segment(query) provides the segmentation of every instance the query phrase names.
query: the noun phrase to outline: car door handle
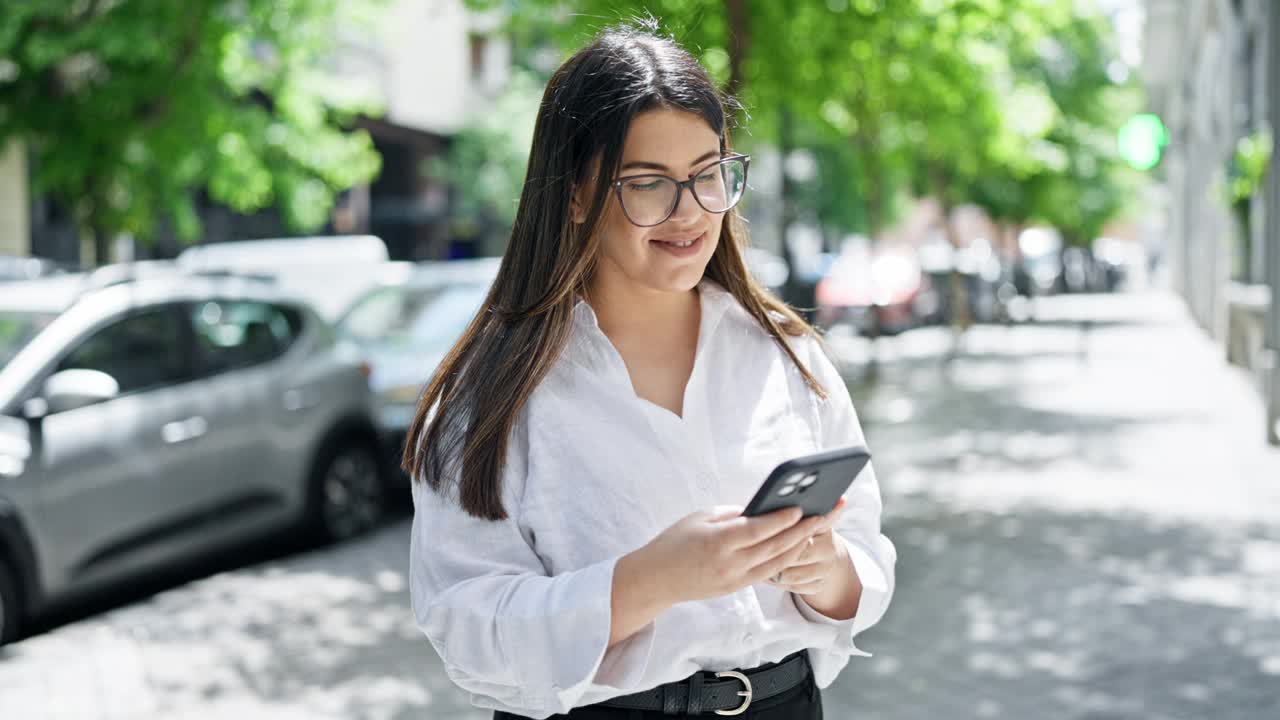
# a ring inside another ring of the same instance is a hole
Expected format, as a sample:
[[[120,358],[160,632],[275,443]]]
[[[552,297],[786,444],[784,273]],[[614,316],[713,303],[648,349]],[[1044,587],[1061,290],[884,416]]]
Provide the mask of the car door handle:
[[[166,423],[161,430],[162,437],[167,444],[176,444],[196,439],[206,434],[208,430],[208,423],[202,416],[193,416],[183,420]]]

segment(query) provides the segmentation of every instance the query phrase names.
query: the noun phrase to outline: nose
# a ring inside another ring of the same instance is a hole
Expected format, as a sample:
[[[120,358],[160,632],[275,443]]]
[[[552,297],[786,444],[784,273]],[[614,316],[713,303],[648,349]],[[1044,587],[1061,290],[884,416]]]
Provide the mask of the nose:
[[[694,196],[692,187],[682,187],[680,191],[676,207],[668,221],[678,224],[691,224],[699,221],[704,210]]]

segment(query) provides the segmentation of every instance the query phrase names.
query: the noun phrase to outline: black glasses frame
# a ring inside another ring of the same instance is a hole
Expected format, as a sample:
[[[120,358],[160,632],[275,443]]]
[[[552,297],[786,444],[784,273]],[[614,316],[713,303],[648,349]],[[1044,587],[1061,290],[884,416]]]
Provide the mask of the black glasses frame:
[[[692,173],[692,177],[682,181],[668,175],[657,173],[647,173],[618,178],[611,184],[624,214],[631,223],[639,227],[654,227],[667,221],[678,209],[686,188],[697,204],[705,211],[717,214],[723,214],[737,206],[745,192],[746,180],[749,168],[750,156],[745,154],[732,154],[711,162]],[[642,224],[634,220],[626,208],[621,189],[624,182],[642,178],[665,178],[675,183],[677,188],[674,200],[667,214],[660,221],[649,224]],[[728,207],[722,210],[711,210],[703,204],[693,186],[694,181],[712,166],[720,165],[731,161],[741,161],[743,168],[743,194]]]

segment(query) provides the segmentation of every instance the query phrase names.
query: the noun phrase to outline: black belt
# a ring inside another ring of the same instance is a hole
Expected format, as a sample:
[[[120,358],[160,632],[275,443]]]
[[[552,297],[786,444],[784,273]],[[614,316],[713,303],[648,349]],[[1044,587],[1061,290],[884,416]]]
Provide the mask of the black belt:
[[[617,697],[597,704],[602,706],[662,712],[667,715],[714,713],[721,715],[737,715],[745,712],[751,703],[778,695],[797,686],[809,676],[810,670],[807,651],[802,650],[779,661],[749,671],[699,672],[684,680],[666,684],[643,692]]]

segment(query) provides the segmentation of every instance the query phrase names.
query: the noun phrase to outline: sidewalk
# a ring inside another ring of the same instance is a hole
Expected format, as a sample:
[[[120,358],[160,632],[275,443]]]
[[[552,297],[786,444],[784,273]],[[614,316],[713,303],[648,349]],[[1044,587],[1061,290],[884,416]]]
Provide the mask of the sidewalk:
[[[854,662],[826,694],[827,717],[876,719],[971,718],[1280,718],[1280,451],[1263,444],[1261,404],[1242,376],[1222,364],[1219,350],[1192,326],[1177,301],[1163,295],[1055,298],[1041,306],[1042,327],[974,328],[964,355],[947,366],[939,362],[951,340],[945,330],[927,329],[880,341],[877,382],[855,379],[852,386],[884,487],[886,531],[900,549],[897,596],[884,621],[858,642],[875,657]],[[402,523],[358,542],[210,578],[0,650],[0,719],[246,718],[488,718],[448,682],[433,651],[413,626],[406,589],[407,525]],[[857,338],[832,339],[852,378],[865,366],[869,344]],[[1086,340],[1073,319],[1096,318]]]
[[[843,676],[830,704],[841,709],[834,717],[897,718],[1280,718],[1280,450],[1264,445],[1262,404],[1242,375],[1222,365],[1220,349],[1194,328],[1178,301],[1165,295],[1056,298],[1040,308],[1049,327],[979,328],[970,335],[966,354],[945,370],[937,361],[951,340],[945,332],[928,331],[884,344],[879,382],[854,390],[884,482],[887,531],[899,547],[898,595],[884,622],[861,645],[876,656]],[[846,357],[866,359],[866,346],[854,340],[843,346]],[[1072,321],[1096,318],[1087,336]]]

